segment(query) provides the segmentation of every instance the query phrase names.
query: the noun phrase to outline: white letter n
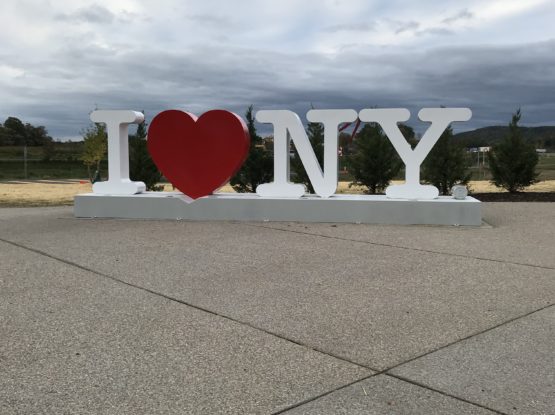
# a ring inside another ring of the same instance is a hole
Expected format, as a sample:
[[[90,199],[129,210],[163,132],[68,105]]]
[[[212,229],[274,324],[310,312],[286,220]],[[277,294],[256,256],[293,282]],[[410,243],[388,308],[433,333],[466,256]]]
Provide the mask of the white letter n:
[[[262,110],[257,112],[256,119],[262,123],[271,123],[274,127],[274,182],[259,185],[256,190],[257,194],[264,197],[277,197],[298,198],[304,195],[305,191],[304,185],[289,182],[290,177],[289,154],[289,146],[290,140],[294,141],[297,151],[311,183],[317,195],[326,198],[334,194],[336,190],[338,170],[337,166],[338,126],[344,122],[351,122],[357,120],[357,113],[353,110],[309,110],[306,118],[311,122],[319,122],[324,124],[324,172],[322,170],[299,117],[293,112],[286,110]]]

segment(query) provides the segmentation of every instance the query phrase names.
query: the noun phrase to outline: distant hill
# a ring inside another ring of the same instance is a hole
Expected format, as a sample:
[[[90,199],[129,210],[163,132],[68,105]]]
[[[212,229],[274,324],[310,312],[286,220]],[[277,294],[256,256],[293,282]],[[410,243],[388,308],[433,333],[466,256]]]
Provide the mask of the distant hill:
[[[454,135],[454,139],[460,142],[466,147],[472,147],[491,146],[498,143],[504,137],[509,133],[509,126],[492,126],[476,129],[476,130],[459,133]],[[555,150],[555,126],[543,126],[539,127],[520,127],[524,139],[531,142],[538,148],[543,148]]]

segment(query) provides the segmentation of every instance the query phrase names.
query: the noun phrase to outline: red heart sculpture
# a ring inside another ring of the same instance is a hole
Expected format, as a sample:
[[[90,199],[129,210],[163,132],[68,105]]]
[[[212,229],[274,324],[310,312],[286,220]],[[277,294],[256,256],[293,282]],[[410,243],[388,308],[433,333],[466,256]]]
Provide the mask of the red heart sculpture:
[[[175,187],[188,196],[194,199],[211,194],[216,190],[226,184],[239,169],[247,157],[250,144],[250,138],[247,127],[242,119],[234,113],[223,110],[214,110],[206,112],[197,119],[195,115],[177,110],[168,110],[160,113],[153,119],[148,130],[148,148],[154,162],[163,174]]]

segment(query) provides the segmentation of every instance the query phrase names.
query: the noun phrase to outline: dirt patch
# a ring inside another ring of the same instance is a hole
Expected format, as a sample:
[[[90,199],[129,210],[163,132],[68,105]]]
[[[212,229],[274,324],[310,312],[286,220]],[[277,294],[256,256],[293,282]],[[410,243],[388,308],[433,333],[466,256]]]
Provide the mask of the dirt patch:
[[[0,183],[0,206],[5,207],[28,207],[45,206],[72,205],[74,196],[81,193],[91,193],[92,187],[88,181],[70,180],[61,180],[59,181],[49,180],[43,181],[12,181]]]
[[[92,185],[86,180],[34,180],[32,181],[8,181],[0,182],[0,207],[41,206],[72,205],[75,195],[92,192]],[[494,187],[491,183],[484,181],[477,181],[469,183],[469,188],[472,195],[483,201],[555,201],[555,180],[541,182],[529,188],[524,192],[513,195]],[[350,193],[359,194],[364,193],[364,188],[356,186],[349,187],[349,182],[339,182],[337,192],[338,194]],[[232,186],[226,185],[218,191],[222,192],[233,192]],[[164,191],[172,191],[173,187],[169,184],[164,184]],[[403,182],[394,182],[395,185]]]
[[[555,202],[555,192],[525,192],[511,193],[505,192],[501,193],[500,192],[496,193],[475,193],[471,195],[482,202]]]

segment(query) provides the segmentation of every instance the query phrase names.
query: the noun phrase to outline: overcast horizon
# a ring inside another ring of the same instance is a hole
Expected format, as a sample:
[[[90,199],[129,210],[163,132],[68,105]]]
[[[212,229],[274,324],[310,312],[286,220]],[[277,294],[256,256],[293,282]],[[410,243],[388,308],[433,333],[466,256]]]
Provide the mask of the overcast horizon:
[[[474,116],[469,122],[453,124],[457,132],[493,125],[507,125],[513,112],[522,108],[524,126],[555,125],[555,2],[547,0],[435,1],[380,0],[278,1],[201,2],[164,0],[84,1],[31,1],[3,0],[0,18],[0,123],[11,115],[36,125],[44,125],[55,139],[80,139],[80,132],[90,124],[89,113],[93,108],[145,110],[147,121],[164,109],[181,109],[198,114],[220,107],[243,115],[250,103],[257,109],[291,109],[304,119],[309,107],[334,108],[405,107],[412,111],[411,125],[421,133],[427,126],[415,120],[420,107],[470,107]],[[271,127],[259,126],[261,133],[271,133]]]

